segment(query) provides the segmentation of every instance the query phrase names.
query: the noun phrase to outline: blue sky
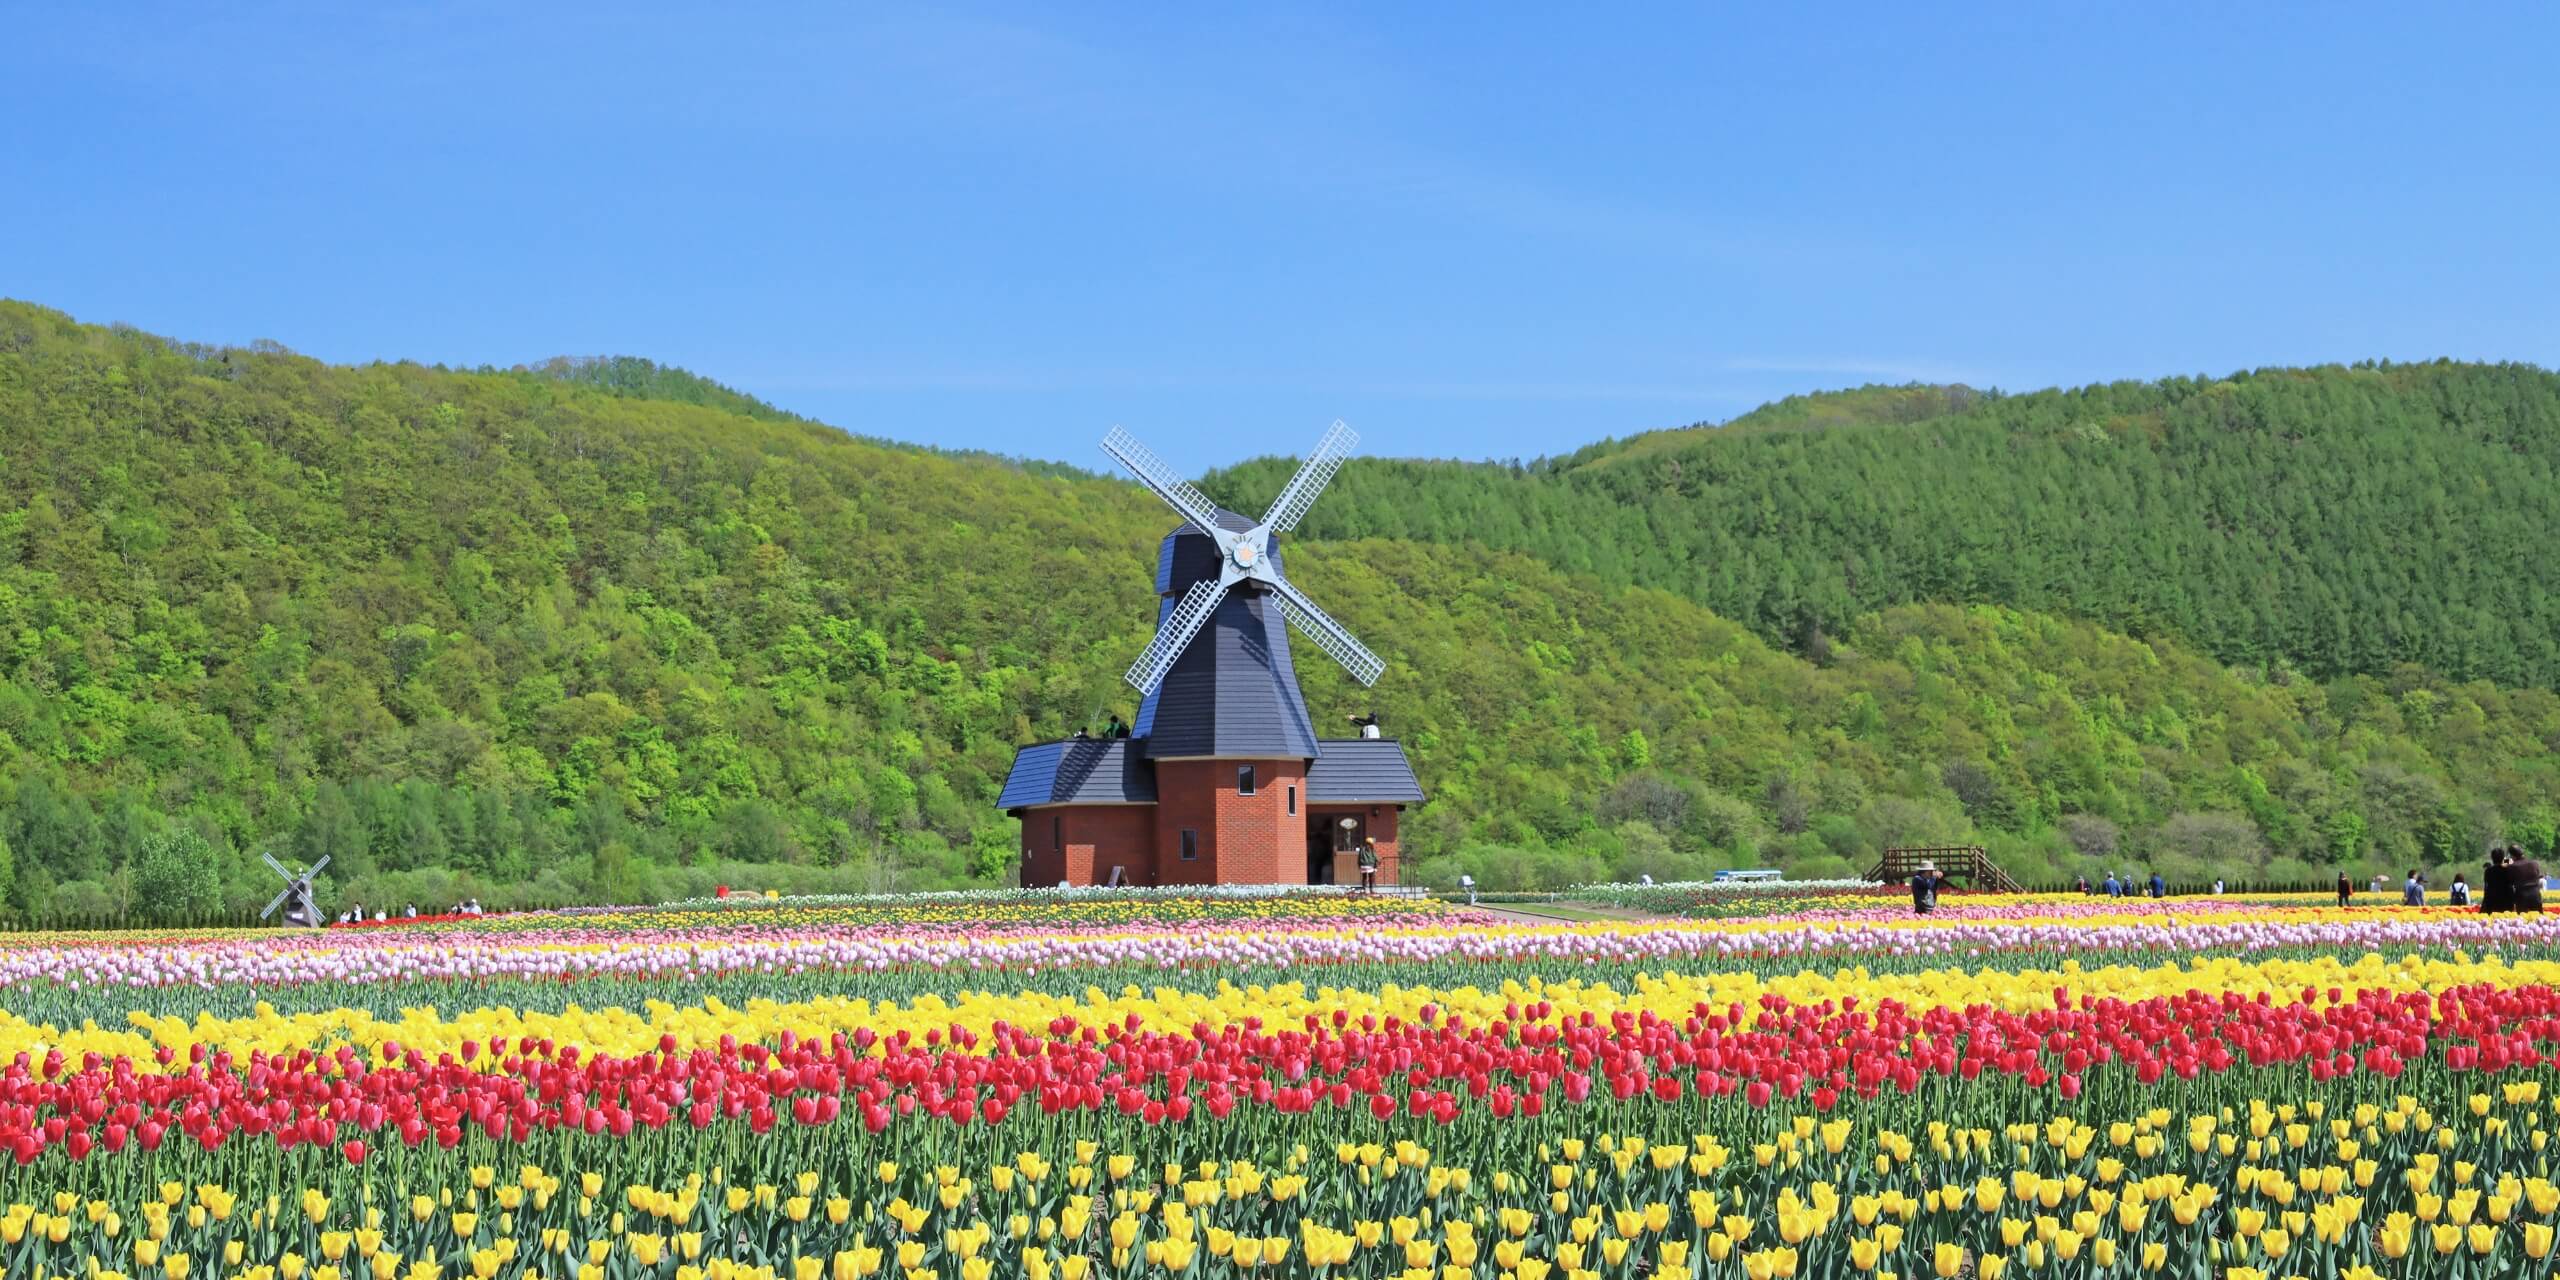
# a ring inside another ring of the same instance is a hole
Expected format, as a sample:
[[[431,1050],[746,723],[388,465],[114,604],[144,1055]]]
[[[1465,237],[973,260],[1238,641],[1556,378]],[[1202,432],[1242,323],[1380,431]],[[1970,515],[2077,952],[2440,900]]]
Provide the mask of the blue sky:
[[[50,5],[17,13],[0,56],[0,293],[196,341],[274,340],[325,359],[517,363],[556,354],[631,353],[685,366],[855,431],[1100,465],[1092,441],[1121,422],[1186,469],[1305,447],[1336,416],[1361,429],[1368,453],[1526,458],[1648,428],[1722,419],[1792,391],[1925,378],[2013,388],[2382,356],[2560,360],[2560,10],[2549,6],[1736,6],[1207,6],[742,8],[722,19],[653,5],[311,6]]]

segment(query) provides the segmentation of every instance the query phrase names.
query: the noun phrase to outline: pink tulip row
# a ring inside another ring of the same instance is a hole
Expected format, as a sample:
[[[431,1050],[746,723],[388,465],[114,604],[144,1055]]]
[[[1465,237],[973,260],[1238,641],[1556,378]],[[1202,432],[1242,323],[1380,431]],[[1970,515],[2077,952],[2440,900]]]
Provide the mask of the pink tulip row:
[[[238,938],[119,943],[55,943],[0,949],[0,988],[31,983],[118,987],[289,986],[310,983],[476,982],[614,977],[661,979],[747,974],[911,970],[1017,973],[1102,967],[1279,969],[1359,963],[1548,961],[1645,964],[1881,957],[1967,957],[2008,952],[2078,954],[2318,947],[2396,950],[2439,948],[2542,950],[2560,946],[2560,917],[2491,917],[2455,912],[2391,912],[2321,919],[2270,919],[2262,912],[2161,907],[2135,922],[2058,921],[2049,907],[1944,910],[1919,928],[1908,913],[1840,912],[1784,926],[1695,923],[1604,929],[1468,921],[1464,927],[1277,923],[1170,931],[1114,927],[1015,932],[828,927],[720,936],[709,930],[584,932],[574,929],[537,936],[363,934],[285,935],[244,946]]]

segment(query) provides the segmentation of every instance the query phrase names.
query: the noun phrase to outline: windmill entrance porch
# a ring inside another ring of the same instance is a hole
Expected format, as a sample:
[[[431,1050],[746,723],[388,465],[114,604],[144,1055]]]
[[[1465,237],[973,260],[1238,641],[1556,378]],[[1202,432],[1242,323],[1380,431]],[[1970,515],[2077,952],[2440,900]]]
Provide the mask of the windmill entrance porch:
[[[1356,885],[1360,883],[1358,853],[1364,839],[1376,839],[1380,862],[1377,884],[1384,886],[1398,883],[1398,806],[1390,805],[1312,806],[1306,827],[1307,883],[1314,885]]]

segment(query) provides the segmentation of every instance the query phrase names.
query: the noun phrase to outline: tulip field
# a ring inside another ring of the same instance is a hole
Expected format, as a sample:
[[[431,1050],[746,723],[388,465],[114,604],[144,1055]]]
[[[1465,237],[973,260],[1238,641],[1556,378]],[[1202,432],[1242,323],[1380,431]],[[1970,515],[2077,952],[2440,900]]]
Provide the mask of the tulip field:
[[[2560,917],[2227,898],[2159,901],[1957,894],[1919,918],[1900,899],[1833,888],[1755,893],[1675,918],[1541,925],[1421,899],[1047,892],[712,902],[295,932],[15,935],[0,960],[0,1274],[17,1277],[489,1278],[1321,1277],[2304,1277],[2548,1275],[2559,1221]]]

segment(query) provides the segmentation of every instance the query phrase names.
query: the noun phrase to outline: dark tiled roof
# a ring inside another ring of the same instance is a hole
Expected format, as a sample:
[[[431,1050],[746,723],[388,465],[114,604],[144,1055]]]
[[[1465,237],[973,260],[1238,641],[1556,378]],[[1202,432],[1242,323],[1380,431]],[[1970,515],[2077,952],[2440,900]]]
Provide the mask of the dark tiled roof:
[[[1084,739],[1035,744],[1020,749],[996,805],[1006,810],[1051,804],[1154,803],[1156,797],[1152,767],[1144,760],[1135,739]]]
[[[1321,752],[1308,766],[1306,786],[1309,803],[1386,803],[1415,806],[1424,802],[1424,794],[1399,742],[1393,738],[1322,739]]]
[[[1308,758],[1318,754],[1317,742],[1292,666],[1286,624],[1274,598],[1246,584],[1230,590],[1207,626],[1194,639],[1154,692],[1143,701],[1132,731],[1146,739],[1149,759],[1189,757]],[[1166,596],[1159,610],[1159,625],[1177,597]]]

